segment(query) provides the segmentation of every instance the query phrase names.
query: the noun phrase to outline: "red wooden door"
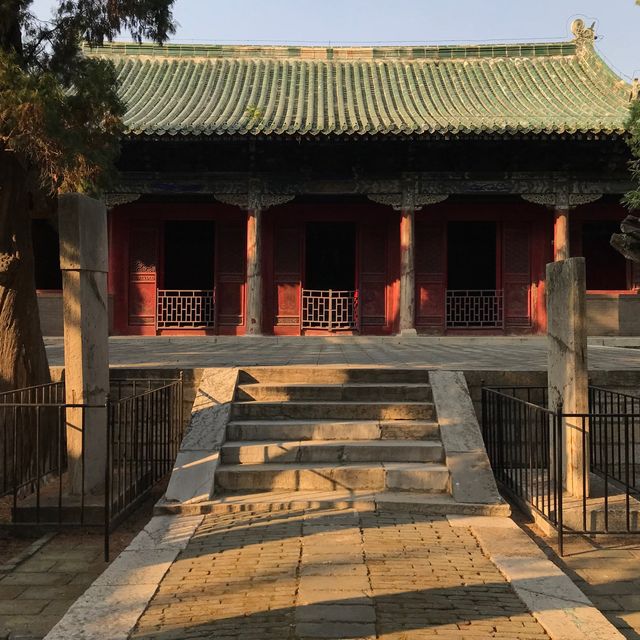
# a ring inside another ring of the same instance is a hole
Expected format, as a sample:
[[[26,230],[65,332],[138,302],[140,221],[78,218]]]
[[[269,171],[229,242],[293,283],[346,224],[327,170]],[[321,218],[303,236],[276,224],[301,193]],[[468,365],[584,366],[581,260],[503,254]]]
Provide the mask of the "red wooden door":
[[[502,243],[503,247],[502,284],[504,300],[505,328],[527,328],[531,326],[531,234],[530,223],[526,222],[515,223],[509,222],[503,224]]]
[[[416,243],[415,250],[416,292],[416,326],[425,330],[435,332],[444,332],[445,318],[446,272],[446,225],[442,222],[430,222],[417,220],[415,228]]]
[[[216,228],[217,255],[216,284],[216,312],[218,332],[222,334],[229,334],[233,335],[239,333],[239,329],[244,323],[244,294],[245,272],[246,238],[246,227],[242,224],[232,224],[222,223]]]
[[[156,295],[159,252],[159,229],[154,223],[131,225],[129,240],[129,279],[127,309],[128,307],[128,323],[132,333],[139,333],[150,334],[155,333]]]
[[[300,334],[301,258],[301,228],[297,226],[286,226],[274,228],[273,271],[273,319],[274,333],[282,335]]]
[[[360,225],[359,261],[360,265],[358,283],[360,328],[361,332],[373,334],[390,332],[391,326],[388,311],[387,289],[388,279],[388,232],[387,225],[381,223]]]

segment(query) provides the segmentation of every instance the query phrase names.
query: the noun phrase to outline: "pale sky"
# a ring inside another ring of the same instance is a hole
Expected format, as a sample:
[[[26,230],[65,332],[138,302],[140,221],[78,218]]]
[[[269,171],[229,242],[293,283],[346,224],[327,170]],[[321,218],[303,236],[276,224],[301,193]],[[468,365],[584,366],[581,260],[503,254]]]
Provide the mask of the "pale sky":
[[[597,47],[613,69],[626,78],[640,75],[640,7],[632,0],[175,0],[174,14],[180,26],[172,42],[224,43],[268,43],[351,44],[417,43],[421,44],[561,40],[570,37],[570,22],[576,17],[582,17],[589,25],[595,20],[598,37]],[[47,18],[54,0],[34,0],[33,6],[40,17]],[[123,33],[122,40],[129,39]]]

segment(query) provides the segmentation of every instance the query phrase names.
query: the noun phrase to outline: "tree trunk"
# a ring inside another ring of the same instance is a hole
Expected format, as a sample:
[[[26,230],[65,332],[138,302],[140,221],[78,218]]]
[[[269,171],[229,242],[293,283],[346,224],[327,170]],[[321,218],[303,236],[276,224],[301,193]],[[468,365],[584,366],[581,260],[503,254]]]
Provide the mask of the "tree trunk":
[[[29,198],[27,174],[13,153],[0,150],[0,392],[17,388],[50,382],[49,369],[41,331],[36,293],[31,228],[31,219],[28,206]]]

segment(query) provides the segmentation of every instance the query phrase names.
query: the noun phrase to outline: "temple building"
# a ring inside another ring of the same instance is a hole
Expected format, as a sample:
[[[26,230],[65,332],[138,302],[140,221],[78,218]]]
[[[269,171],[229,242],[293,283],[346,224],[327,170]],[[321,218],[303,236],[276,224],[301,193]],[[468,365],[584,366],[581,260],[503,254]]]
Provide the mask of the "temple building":
[[[113,335],[242,335],[537,334],[545,331],[545,264],[571,256],[586,257],[589,331],[592,335],[640,335],[640,271],[611,248],[608,240],[626,214],[620,198],[631,187],[624,124],[639,88],[620,79],[594,50],[595,33],[577,19],[570,41],[527,44],[452,46],[368,47],[217,46],[114,43],[86,53],[114,62],[126,111],[118,191],[107,195],[109,209],[111,325]],[[61,331],[59,280],[56,270],[55,231],[40,220],[33,223],[43,331],[49,335]]]

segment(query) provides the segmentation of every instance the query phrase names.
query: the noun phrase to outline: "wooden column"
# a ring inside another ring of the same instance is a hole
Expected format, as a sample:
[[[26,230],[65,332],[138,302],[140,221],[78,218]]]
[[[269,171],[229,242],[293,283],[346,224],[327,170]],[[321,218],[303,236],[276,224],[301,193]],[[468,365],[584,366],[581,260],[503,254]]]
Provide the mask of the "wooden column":
[[[252,203],[252,207],[248,209],[247,215],[246,284],[246,335],[258,336],[262,334],[263,298],[262,265],[262,250],[261,225],[262,211],[258,203]]]
[[[216,199],[224,203],[237,206],[246,212],[247,221],[246,246],[245,328],[246,335],[257,336],[262,335],[263,325],[263,277],[262,234],[261,225],[263,213],[270,207],[292,201],[295,196],[291,194],[267,194],[262,192],[259,181],[252,180],[246,193],[236,194],[215,194]]]
[[[410,204],[401,209],[400,233],[400,294],[399,329],[401,334],[416,334],[415,323],[415,208]]]
[[[569,217],[569,207],[564,208],[556,207],[554,211],[554,238],[553,242],[554,254],[554,262],[568,259],[570,255]]]
[[[553,247],[554,262],[570,259],[570,211],[578,206],[595,202],[601,198],[602,194],[578,194],[568,191],[565,187],[554,192],[535,194],[521,194],[522,198],[529,202],[545,206],[553,210],[554,214]]]
[[[448,195],[442,194],[423,194],[419,193],[415,182],[409,178],[402,193],[392,194],[368,194],[369,199],[375,202],[392,206],[394,210],[400,211],[400,284],[399,331],[401,335],[416,335],[415,321],[416,311],[415,249],[415,213],[424,206],[438,203],[447,199]]]

